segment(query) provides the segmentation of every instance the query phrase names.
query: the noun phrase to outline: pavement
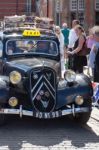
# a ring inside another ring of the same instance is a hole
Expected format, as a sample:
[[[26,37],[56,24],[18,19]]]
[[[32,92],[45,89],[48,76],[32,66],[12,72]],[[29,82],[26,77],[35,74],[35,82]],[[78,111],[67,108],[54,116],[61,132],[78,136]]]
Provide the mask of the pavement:
[[[99,149],[99,109],[95,108],[94,107],[90,118],[86,126],[76,124],[67,117],[62,119],[48,120],[42,120],[34,119],[30,117],[25,117],[21,119],[17,116],[11,117],[8,118],[8,123],[4,126],[0,127],[0,150],[76,150],[74,149],[81,150],[94,150]]]

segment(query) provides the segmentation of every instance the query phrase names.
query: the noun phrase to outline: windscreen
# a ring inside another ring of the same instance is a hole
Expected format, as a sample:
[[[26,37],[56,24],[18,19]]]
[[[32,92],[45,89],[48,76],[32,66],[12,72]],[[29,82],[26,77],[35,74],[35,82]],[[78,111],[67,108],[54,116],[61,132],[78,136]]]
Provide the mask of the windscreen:
[[[19,40],[9,40],[7,43],[6,48],[6,52],[9,56],[10,55],[25,54],[23,53],[28,54],[38,54],[51,55],[56,56],[58,53],[58,48],[56,42],[55,42],[51,40],[38,40],[24,39],[25,40],[21,39],[17,39]]]

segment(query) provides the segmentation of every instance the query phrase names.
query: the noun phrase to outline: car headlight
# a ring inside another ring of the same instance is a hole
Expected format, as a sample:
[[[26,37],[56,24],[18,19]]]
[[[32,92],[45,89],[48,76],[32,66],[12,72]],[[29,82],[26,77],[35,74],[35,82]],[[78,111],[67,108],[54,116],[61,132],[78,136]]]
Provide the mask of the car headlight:
[[[65,80],[67,80],[67,82],[74,82],[76,79],[76,73],[75,72],[71,70],[67,70],[64,75]]]
[[[13,84],[17,84],[21,81],[21,77],[22,78],[20,73],[16,71],[12,71],[10,74],[10,82]]]

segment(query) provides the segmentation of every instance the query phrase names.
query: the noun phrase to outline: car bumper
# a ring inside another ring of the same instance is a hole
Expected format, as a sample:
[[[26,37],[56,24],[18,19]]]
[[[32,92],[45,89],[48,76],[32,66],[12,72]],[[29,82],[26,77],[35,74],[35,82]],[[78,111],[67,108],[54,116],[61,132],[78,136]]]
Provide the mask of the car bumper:
[[[31,116],[37,118],[43,119],[47,119],[56,118],[64,116],[71,114],[73,114],[75,116],[76,113],[83,113],[91,111],[91,108],[86,107],[82,107],[76,108],[74,106],[71,108],[67,108],[63,110],[60,110],[47,113],[43,112],[44,113],[40,112],[36,112],[25,110],[22,109],[22,104],[19,109],[0,109],[0,114],[15,114],[20,116],[21,118],[24,114],[24,116]]]

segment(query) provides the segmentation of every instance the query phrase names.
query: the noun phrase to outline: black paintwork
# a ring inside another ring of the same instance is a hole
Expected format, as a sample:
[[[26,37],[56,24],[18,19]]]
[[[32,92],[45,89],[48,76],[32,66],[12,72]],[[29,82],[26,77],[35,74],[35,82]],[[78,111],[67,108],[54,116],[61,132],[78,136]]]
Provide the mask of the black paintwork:
[[[8,104],[8,99],[13,96],[17,97],[19,101],[18,105],[15,107],[19,109],[19,105],[23,105],[23,109],[37,111],[45,112],[49,112],[55,110],[60,109],[66,105],[66,104],[70,104],[74,103],[75,97],[78,95],[82,95],[86,100],[86,97],[91,98],[92,94],[92,88],[90,80],[86,76],[82,75],[77,75],[77,77],[75,83],[73,83],[72,87],[67,84],[63,87],[58,88],[59,82],[61,81],[60,74],[60,54],[59,50],[57,56],[35,55],[31,55],[33,54],[27,55],[23,54],[21,55],[7,56],[5,51],[6,49],[6,44],[7,40],[12,39],[23,38],[21,33],[16,32],[17,34],[16,36],[12,36],[13,31],[11,32],[5,32],[5,35],[1,38],[3,43],[3,55],[1,59],[0,57],[0,71],[2,83],[2,85],[0,81],[0,105],[4,104],[6,104],[2,106],[7,108],[11,107]],[[17,85],[13,85],[9,80],[9,75],[11,71],[18,71],[21,73],[22,77],[22,81]],[[45,34],[38,38],[42,39],[53,40],[57,43],[57,44],[59,48],[59,43],[57,37],[54,35],[46,36]],[[48,97],[43,94],[41,96],[38,91],[44,91],[44,92],[48,91],[50,96]],[[43,100],[41,101],[37,101],[37,96],[39,96],[39,94]],[[36,73],[38,77],[39,78],[35,79],[33,78]],[[3,78],[7,77],[7,79]],[[30,39],[32,38],[31,36]],[[38,89],[41,88],[40,90]]]

